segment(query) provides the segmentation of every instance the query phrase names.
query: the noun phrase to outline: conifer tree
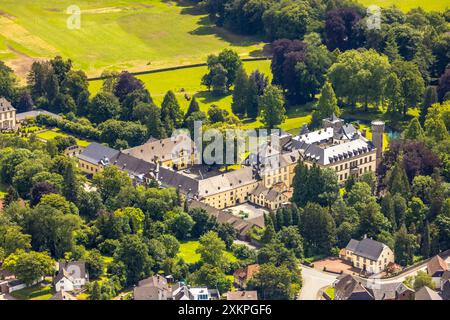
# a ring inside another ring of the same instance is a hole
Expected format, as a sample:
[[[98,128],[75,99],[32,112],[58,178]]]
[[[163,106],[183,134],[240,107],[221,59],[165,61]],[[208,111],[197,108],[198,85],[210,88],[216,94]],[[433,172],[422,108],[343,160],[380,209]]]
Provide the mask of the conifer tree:
[[[421,126],[417,117],[414,117],[410,122],[407,128],[404,133],[404,139],[415,140],[419,140],[424,138],[424,131]]]
[[[173,91],[169,90],[166,94],[162,103],[161,108],[161,120],[166,130],[166,134],[171,135],[174,129],[179,128],[183,121],[183,115],[179,104]]]
[[[423,126],[425,122],[426,117],[428,113],[428,110],[433,104],[438,103],[437,91],[435,86],[428,86],[425,92],[424,96],[424,100],[422,104],[421,109],[419,120],[421,125]]]
[[[236,75],[236,79],[234,85],[232,105],[231,106],[232,110],[235,115],[244,115],[246,111],[246,107],[248,87],[249,81],[247,74],[242,65],[238,70]]]

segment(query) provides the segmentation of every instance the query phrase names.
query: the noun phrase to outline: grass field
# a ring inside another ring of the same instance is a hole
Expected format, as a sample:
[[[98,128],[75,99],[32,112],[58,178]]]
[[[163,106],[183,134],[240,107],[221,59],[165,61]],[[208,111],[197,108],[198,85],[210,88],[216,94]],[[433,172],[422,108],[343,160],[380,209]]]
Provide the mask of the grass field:
[[[442,11],[449,7],[450,9],[450,5],[448,0],[427,0],[429,1],[423,0],[358,0],[356,1],[366,6],[375,5],[382,7],[388,7],[394,5],[400,9],[406,12],[414,8],[420,7],[428,11]]]
[[[12,292],[11,295],[16,298],[22,300],[48,300],[54,295],[51,285],[43,286],[39,284],[24,289]]]
[[[195,95],[200,105],[202,111],[207,112],[209,107],[213,104],[217,105],[221,108],[227,110],[231,113],[232,96],[230,95],[219,97],[213,95],[207,91],[207,88],[201,85],[201,79],[207,71],[207,67],[195,67],[191,68],[136,76],[144,82],[146,87],[150,92],[155,103],[160,106],[165,95],[168,90],[172,90],[176,95],[179,102],[183,110],[187,110],[189,103],[184,97],[186,93],[191,97]],[[288,117],[281,127],[284,130],[297,133],[299,128],[305,123],[309,123],[311,119],[310,106],[302,106],[301,108],[289,110]],[[245,69],[249,73],[257,69],[271,78],[270,61],[265,60],[261,61],[254,61],[244,62]],[[90,81],[90,91],[93,95],[100,91],[102,85],[102,81]],[[263,125],[260,121],[243,121],[243,129],[257,128]]]
[[[64,137],[70,136],[67,134],[62,132],[58,129],[51,129],[53,130],[49,130],[37,133],[36,136],[39,138],[47,141],[52,140],[59,136]],[[76,139],[77,143],[80,147],[86,147],[91,143],[85,140],[77,139]]]
[[[203,62],[208,54],[218,52],[227,47],[234,49],[244,57],[258,54],[264,45],[258,39],[234,35],[211,24],[207,15],[198,11],[190,0],[77,0],[1,0],[0,5],[0,59],[6,59],[15,70],[23,72],[30,64],[33,58],[50,58],[58,54],[72,59],[76,68],[81,68],[91,76],[100,75],[104,69],[146,70],[170,66]],[[67,21],[70,16],[67,12],[67,8],[75,3],[81,10],[81,22],[80,29],[67,29]]]
[[[198,262],[200,259],[200,254],[196,253],[196,249],[197,249],[199,245],[199,241],[188,241],[180,244],[180,248],[179,250],[178,257],[183,259],[186,263],[191,264]],[[225,252],[225,257],[227,257],[230,262],[234,262],[238,260],[237,259],[231,252]]]

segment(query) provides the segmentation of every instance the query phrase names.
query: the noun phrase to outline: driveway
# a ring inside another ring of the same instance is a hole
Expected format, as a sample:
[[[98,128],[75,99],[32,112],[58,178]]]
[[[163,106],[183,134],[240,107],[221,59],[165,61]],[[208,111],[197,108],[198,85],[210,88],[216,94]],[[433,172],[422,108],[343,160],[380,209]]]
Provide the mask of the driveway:
[[[340,273],[342,272],[348,274],[359,274],[360,270],[352,266],[351,263],[336,257],[327,257],[329,258],[319,260],[314,262],[313,264],[315,269],[320,270],[327,271],[335,273]]]
[[[18,300],[12,296],[8,294],[0,294],[0,301],[7,300]]]
[[[334,274],[327,273],[302,265],[300,267],[302,271],[303,284],[298,300],[318,300],[318,294],[320,290],[324,287],[332,285],[339,275],[332,275]]]

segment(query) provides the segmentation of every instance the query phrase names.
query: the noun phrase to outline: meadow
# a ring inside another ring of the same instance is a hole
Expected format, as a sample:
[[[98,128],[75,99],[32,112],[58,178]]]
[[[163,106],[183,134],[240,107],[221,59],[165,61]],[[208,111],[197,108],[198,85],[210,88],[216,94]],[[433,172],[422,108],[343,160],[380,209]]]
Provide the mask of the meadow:
[[[207,67],[194,67],[192,68],[161,72],[136,76],[143,81],[146,87],[150,92],[155,104],[160,106],[167,91],[172,90],[176,95],[182,109],[186,111],[190,102],[185,97],[185,93],[191,97],[195,96],[200,105],[202,111],[207,112],[209,107],[213,104],[232,113],[231,109],[232,95],[220,96],[216,96],[207,91],[207,88],[201,85],[201,79],[207,71]],[[281,125],[282,129],[287,131],[297,133],[299,128],[305,123],[309,123],[311,118],[310,112],[310,106],[303,106],[289,110],[286,121]],[[270,60],[262,60],[260,61],[250,61],[244,62],[244,66],[248,74],[258,69],[271,79]],[[257,128],[263,126],[259,119],[255,120],[244,119],[242,127],[244,129]],[[101,90],[102,81],[91,81],[89,90],[93,96]]]
[[[180,244],[179,252],[177,256],[179,257],[177,258],[182,258],[186,263],[191,264],[198,262],[200,259],[200,255],[196,251],[199,245],[199,241],[188,241]],[[224,255],[228,260],[230,262],[236,262],[237,258],[230,252],[226,251],[225,250]]]
[[[237,36],[213,25],[209,20],[208,16],[197,11],[190,0],[142,0],[138,2],[131,0],[79,0],[75,2],[71,0],[1,0],[0,5],[0,59],[5,60],[19,73],[23,72],[35,58],[51,58],[57,55],[72,59],[75,67],[82,69],[90,76],[99,76],[104,69],[111,69],[136,71],[203,62],[209,54],[219,52],[225,48],[233,48],[244,58],[259,53],[263,46],[260,41],[252,37]],[[74,4],[81,8],[81,29],[67,29],[67,8]]]
[[[403,11],[406,12],[414,8],[420,7],[427,11],[443,11],[447,8],[450,8],[449,0],[356,0],[367,7],[372,5],[376,5],[382,7],[388,7],[394,5]]]

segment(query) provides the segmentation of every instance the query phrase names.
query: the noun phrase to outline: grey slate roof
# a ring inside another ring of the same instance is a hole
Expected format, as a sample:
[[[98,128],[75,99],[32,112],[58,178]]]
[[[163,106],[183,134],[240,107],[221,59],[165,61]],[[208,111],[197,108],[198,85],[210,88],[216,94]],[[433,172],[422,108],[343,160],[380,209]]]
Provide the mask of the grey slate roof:
[[[177,158],[180,151],[192,152],[195,150],[195,146],[192,140],[188,135],[184,134],[180,134],[179,136],[162,139],[161,140],[151,139],[142,145],[127,149],[122,152],[132,155],[137,158],[153,163],[157,160],[161,161],[165,161]]]
[[[441,296],[435,291],[426,286],[424,286],[415,293],[415,300],[443,300]]]
[[[133,294],[134,300],[159,300],[161,296],[161,298],[168,298],[170,289],[169,289],[167,281],[165,278],[159,275],[154,276],[150,277],[143,280],[139,281],[138,286],[134,288],[134,292]]]
[[[443,285],[442,287],[441,296],[442,296],[444,300],[450,300],[450,280],[446,280]]]
[[[55,279],[54,282],[55,283],[59,282],[63,277],[65,277],[72,281],[75,275],[79,277],[80,278],[87,278],[87,275],[85,262],[79,261],[75,261],[71,262],[59,262],[59,270],[58,274]]]
[[[119,153],[119,151],[108,147],[98,143],[94,142],[84,149],[77,157],[80,159],[96,165],[107,160],[104,164],[108,164],[108,162]]]
[[[20,122],[21,121],[25,120],[27,118],[35,118],[40,115],[46,115],[56,119],[61,119],[62,117],[56,114],[45,110],[38,109],[30,111],[19,113],[16,114],[16,120]]]
[[[334,284],[335,294],[335,300],[373,300],[373,297],[370,292],[359,283],[353,276],[349,275],[343,275],[338,277],[338,281]]]
[[[369,290],[376,300],[393,300],[397,298],[397,296],[407,291],[409,291],[413,292],[413,290],[409,288],[405,285],[403,283],[399,282],[400,283],[382,283],[378,284],[373,288],[369,288]]]
[[[156,169],[156,165],[143,160],[124,153],[120,152],[114,156],[110,159],[110,163],[114,165],[120,169],[120,170],[125,171],[130,174],[136,176],[142,176],[149,173],[151,171]]]
[[[303,156],[303,159],[318,163],[322,165],[327,165],[331,163],[337,162],[363,154],[371,151],[375,148],[372,142],[361,136],[353,125],[347,124],[341,128],[335,129],[330,127],[302,134],[293,138],[289,143],[290,150],[299,150]]]
[[[358,241],[352,238],[346,248],[346,249],[352,251],[357,255],[367,258],[371,260],[378,260],[379,257],[385,246],[383,243],[374,240],[372,239],[366,238]]]
[[[11,104],[8,100],[3,97],[1,97],[0,100],[0,112],[8,111],[12,111],[16,110]]]
[[[240,169],[220,174],[202,179],[197,179],[169,168],[159,167],[158,180],[165,186],[176,187],[174,188],[180,187],[180,190],[184,193],[189,193],[191,195],[195,195],[200,198],[209,196],[236,188],[242,186],[253,183],[257,181],[254,176],[252,167],[244,167]]]

